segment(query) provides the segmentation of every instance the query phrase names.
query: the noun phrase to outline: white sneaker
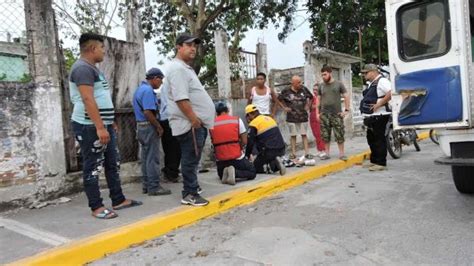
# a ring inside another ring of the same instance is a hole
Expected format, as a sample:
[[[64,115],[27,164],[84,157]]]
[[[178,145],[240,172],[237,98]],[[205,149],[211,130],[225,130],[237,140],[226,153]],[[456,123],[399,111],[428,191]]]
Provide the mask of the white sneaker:
[[[322,152],[318,154],[318,157],[321,158],[325,157],[328,155],[324,152]]]
[[[228,171],[228,167],[226,167],[223,169],[223,173],[222,178],[221,180],[222,184],[227,184],[228,176],[229,176]]]
[[[236,183],[235,176],[235,170],[234,166],[228,166],[227,169],[227,180],[226,184],[233,185],[237,184]]]

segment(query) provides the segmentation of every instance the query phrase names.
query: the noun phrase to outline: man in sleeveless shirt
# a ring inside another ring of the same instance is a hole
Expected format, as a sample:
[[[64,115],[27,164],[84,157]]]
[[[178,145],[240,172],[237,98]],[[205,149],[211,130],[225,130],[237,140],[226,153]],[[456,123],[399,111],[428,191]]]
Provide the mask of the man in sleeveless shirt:
[[[277,105],[283,108],[284,107],[278,99],[277,95],[273,89],[265,85],[266,77],[265,73],[259,72],[261,73],[257,73],[256,82],[256,86],[252,87],[249,95],[247,104],[252,104],[256,106],[261,114],[266,115],[270,115],[274,118],[277,110]]]

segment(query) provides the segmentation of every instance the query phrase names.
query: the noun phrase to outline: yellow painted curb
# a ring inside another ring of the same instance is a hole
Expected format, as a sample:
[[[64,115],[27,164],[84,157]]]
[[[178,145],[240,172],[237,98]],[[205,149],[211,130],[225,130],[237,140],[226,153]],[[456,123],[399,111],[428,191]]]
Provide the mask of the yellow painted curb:
[[[348,161],[337,161],[296,172],[286,176],[278,177],[253,185],[226,192],[210,198],[210,205],[203,207],[191,207],[183,206],[141,220],[118,228],[60,246],[15,262],[9,265],[79,265],[99,259],[107,255],[127,248],[133,245],[158,237],[178,228],[191,224],[207,217],[219,214],[235,207],[252,203],[276,193],[302,184],[314,179],[318,179],[328,174],[345,169],[360,163],[370,155],[368,151],[349,157]]]
[[[210,216],[216,215],[239,206],[250,204],[279,192],[298,186],[312,180],[318,179],[328,174],[346,169],[356,164],[361,164],[370,154],[370,150],[356,155],[350,156],[348,161],[336,161],[292,173],[286,176],[278,177],[253,185],[226,192],[210,198],[210,205],[203,207],[192,207],[182,206],[169,211],[162,212],[157,215],[148,217],[128,225],[123,226],[57,247],[27,258],[12,263],[9,265],[81,265],[101,258],[107,255],[158,237],[178,228],[191,224]],[[418,134],[420,140],[430,137],[428,131]]]

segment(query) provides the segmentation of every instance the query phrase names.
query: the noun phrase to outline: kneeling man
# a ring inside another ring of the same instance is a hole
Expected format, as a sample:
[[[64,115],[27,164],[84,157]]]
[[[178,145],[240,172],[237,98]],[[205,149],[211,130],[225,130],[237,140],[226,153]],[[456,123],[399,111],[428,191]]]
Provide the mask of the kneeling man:
[[[258,174],[259,173],[265,173],[264,165],[269,164],[270,169],[273,173],[278,171],[282,175],[286,174],[286,169],[281,160],[280,156],[284,156],[286,147],[281,133],[275,120],[268,116],[261,115],[256,106],[252,104],[246,106],[245,111],[247,119],[249,123],[249,130],[248,143],[246,149],[246,155],[248,158],[251,154],[255,144],[259,153],[253,163]]]
[[[216,110],[217,116],[215,120],[214,128],[210,130],[211,139],[213,144],[217,167],[218,174],[223,184],[235,185],[236,179],[245,180],[253,180],[256,176],[256,172],[253,165],[245,156],[243,152],[243,148],[247,143],[247,134],[245,126],[242,120],[236,116],[230,116],[228,107],[223,102],[216,104]]]

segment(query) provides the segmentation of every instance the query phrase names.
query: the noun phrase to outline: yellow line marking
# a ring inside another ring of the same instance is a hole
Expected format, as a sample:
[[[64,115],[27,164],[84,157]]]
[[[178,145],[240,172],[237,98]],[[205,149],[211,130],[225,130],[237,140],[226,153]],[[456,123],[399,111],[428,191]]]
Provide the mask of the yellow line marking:
[[[277,193],[300,185],[312,180],[318,179],[328,174],[346,169],[356,164],[361,164],[370,154],[369,150],[350,157],[346,162],[338,160],[319,166],[313,167],[256,184],[220,194],[210,198],[210,204],[204,207],[193,207],[183,206],[148,217],[136,222],[123,226],[89,237],[71,242],[24,259],[14,262],[9,265],[81,265],[101,258],[105,256],[144,242],[158,237],[179,228],[196,222],[202,219],[219,214],[235,207],[250,204]],[[419,134],[420,138],[427,138],[429,135]]]

